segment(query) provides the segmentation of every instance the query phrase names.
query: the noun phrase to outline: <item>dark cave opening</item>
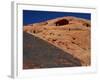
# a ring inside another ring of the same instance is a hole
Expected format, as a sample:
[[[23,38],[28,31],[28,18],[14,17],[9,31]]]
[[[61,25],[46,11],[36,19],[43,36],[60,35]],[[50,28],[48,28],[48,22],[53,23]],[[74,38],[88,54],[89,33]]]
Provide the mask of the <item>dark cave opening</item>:
[[[62,19],[60,20],[55,23],[57,27],[58,26],[62,26],[70,23],[69,22],[69,21],[65,19]]]

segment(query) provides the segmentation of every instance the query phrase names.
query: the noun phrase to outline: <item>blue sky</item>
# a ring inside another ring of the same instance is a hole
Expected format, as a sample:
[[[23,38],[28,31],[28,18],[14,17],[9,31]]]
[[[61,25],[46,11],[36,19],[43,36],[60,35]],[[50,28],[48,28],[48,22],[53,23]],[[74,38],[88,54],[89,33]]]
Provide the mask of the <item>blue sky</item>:
[[[71,16],[82,18],[86,19],[91,20],[91,14],[89,13],[80,13],[66,12],[59,12],[45,11],[39,11],[27,10],[23,10],[23,25],[25,25],[39,22],[45,21],[51,19],[57,18],[58,17]]]

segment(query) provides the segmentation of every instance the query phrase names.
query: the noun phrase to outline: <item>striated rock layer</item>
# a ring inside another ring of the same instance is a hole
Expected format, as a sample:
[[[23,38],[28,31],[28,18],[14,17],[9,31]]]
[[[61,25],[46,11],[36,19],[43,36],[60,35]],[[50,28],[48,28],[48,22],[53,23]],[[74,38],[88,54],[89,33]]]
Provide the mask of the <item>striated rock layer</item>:
[[[91,63],[91,52],[90,54],[91,47],[90,42],[91,44],[90,40],[91,28],[91,22],[88,20],[87,20],[80,18],[69,16],[65,17],[62,17],[46,21],[38,23],[31,24],[24,26],[23,31],[27,33],[37,37],[47,42],[48,43],[49,43],[65,52],[67,54],[69,54],[75,58],[79,60],[82,66],[89,66]]]

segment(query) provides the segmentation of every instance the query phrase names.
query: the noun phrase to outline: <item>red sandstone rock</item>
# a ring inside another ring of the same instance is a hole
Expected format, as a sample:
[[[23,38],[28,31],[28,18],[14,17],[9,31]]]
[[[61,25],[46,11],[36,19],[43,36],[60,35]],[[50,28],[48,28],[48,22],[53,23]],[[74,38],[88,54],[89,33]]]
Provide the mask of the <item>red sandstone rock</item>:
[[[28,33],[38,37],[48,42],[49,43],[50,43],[64,51],[67,52],[76,58],[80,60],[82,65],[85,66],[89,66],[91,63],[91,55],[90,51],[91,47],[90,42],[91,24],[89,20],[82,19],[80,18],[73,17],[67,16],[69,17],[63,17],[54,19],[39,23],[32,24],[27,26],[24,26],[24,31]]]

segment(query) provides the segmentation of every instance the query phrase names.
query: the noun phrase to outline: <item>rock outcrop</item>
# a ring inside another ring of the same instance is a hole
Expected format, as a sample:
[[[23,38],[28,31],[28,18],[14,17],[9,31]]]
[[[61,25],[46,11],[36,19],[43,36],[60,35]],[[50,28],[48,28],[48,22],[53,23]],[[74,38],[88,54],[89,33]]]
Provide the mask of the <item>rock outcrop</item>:
[[[90,54],[91,47],[90,43],[92,42],[90,40],[91,36],[90,38],[91,30],[91,22],[88,20],[83,19],[70,16],[66,16],[68,17],[63,17],[50,20],[38,23],[30,24],[26,26],[24,26],[23,31],[29,34],[37,37],[41,39],[42,40],[46,41],[47,43],[51,44],[56,47],[63,51],[67,54],[69,54],[80,61],[81,66],[90,66],[91,64],[91,52]],[[59,53],[55,53],[53,54],[58,54]],[[52,54],[54,53],[50,53]],[[42,55],[42,52],[41,53]],[[67,58],[66,59],[67,61]]]

